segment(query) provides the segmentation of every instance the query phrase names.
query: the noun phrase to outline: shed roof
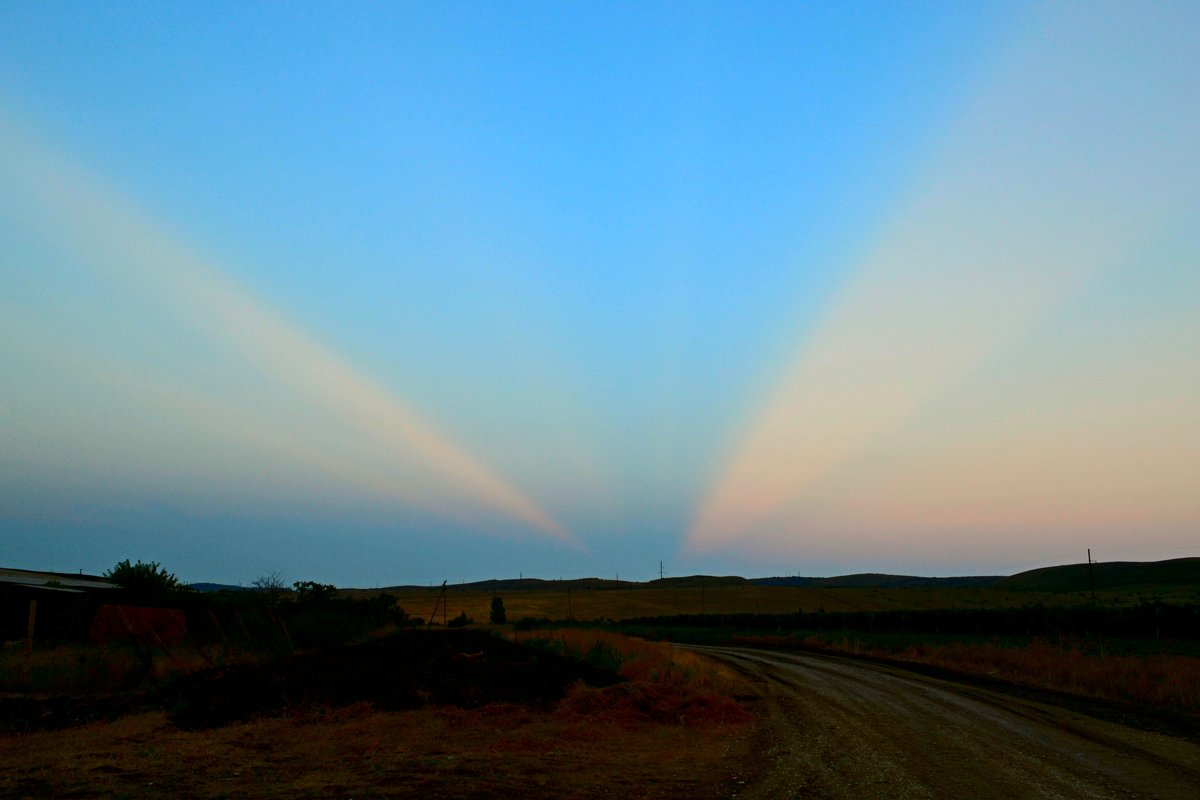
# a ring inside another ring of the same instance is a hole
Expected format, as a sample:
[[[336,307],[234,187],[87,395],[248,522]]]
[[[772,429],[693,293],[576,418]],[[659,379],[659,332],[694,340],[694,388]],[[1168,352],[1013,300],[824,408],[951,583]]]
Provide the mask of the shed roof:
[[[64,573],[34,571],[10,568],[0,568],[0,585],[12,585],[51,589],[61,589],[79,591],[100,590],[117,588],[117,585],[98,576]]]

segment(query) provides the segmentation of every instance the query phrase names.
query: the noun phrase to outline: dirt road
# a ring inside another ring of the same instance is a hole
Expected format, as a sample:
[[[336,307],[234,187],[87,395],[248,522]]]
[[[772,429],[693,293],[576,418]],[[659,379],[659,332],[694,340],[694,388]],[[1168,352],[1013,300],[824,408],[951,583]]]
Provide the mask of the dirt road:
[[[750,776],[740,798],[1154,798],[1200,798],[1200,742],[1133,728],[1074,711],[983,688],[928,677],[888,666],[813,654],[778,653],[737,648],[695,648],[728,661],[758,685],[767,714],[760,747],[764,760],[760,773]]]

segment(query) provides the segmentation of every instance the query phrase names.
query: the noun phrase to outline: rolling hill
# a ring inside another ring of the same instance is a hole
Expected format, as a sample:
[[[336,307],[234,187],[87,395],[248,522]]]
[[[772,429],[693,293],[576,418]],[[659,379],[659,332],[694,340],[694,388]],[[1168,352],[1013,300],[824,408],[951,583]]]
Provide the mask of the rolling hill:
[[[1200,558],[1192,557],[1153,562],[1105,562],[1092,564],[1090,579],[1088,564],[1074,564],[1036,569],[1000,579],[993,586],[1003,589],[1060,592],[1086,591],[1094,587],[1096,590],[1148,588],[1187,585],[1200,586]]]

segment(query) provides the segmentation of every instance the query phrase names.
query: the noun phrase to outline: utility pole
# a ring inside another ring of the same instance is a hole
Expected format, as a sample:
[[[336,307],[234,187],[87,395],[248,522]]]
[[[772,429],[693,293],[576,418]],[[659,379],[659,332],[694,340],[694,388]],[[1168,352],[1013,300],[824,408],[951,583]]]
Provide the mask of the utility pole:
[[[446,599],[447,585],[447,581],[444,580],[437,600],[428,623],[432,624],[436,616],[439,605],[441,606],[443,613],[443,626],[446,626],[447,614],[446,615],[447,607]]]
[[[663,578],[663,563],[660,559],[660,582]]]
[[[1090,549],[1089,547],[1087,551],[1088,559],[1088,572],[1090,592],[1093,605],[1096,603],[1095,592],[1093,569],[1092,564],[1093,564]]]

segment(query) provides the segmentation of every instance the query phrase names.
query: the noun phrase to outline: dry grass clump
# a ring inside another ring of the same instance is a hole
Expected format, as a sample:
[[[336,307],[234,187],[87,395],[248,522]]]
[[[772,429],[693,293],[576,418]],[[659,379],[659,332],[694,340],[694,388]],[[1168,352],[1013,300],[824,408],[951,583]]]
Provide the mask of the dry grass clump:
[[[564,717],[584,717],[629,724],[649,722],[681,725],[736,724],[750,721],[751,715],[736,700],[737,695],[749,693],[740,678],[723,664],[660,642],[653,642],[601,631],[563,629],[538,633],[538,638],[561,648],[565,653],[615,670],[626,682],[600,689],[578,683],[560,703],[556,713]]]

